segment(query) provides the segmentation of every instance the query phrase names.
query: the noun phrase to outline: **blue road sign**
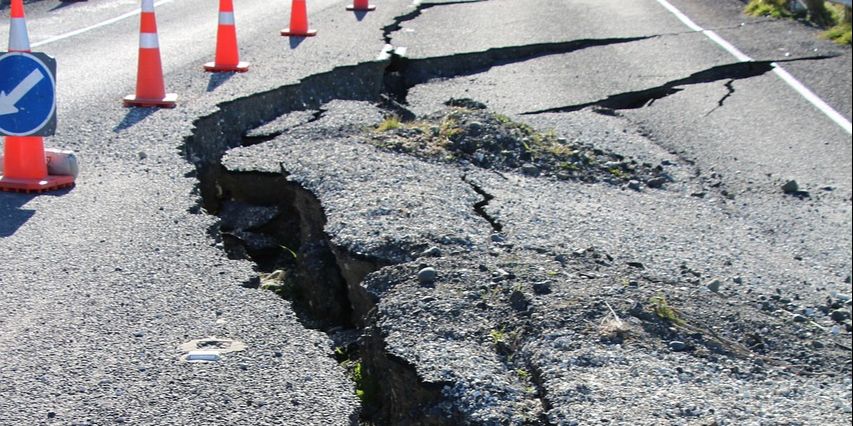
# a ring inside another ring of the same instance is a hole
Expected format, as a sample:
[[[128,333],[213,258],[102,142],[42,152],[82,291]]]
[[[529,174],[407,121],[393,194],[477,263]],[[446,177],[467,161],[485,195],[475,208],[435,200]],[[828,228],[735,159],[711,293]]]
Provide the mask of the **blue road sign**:
[[[56,63],[54,59],[42,53],[9,52],[0,54],[0,135],[13,136],[53,135],[56,127],[55,77]]]

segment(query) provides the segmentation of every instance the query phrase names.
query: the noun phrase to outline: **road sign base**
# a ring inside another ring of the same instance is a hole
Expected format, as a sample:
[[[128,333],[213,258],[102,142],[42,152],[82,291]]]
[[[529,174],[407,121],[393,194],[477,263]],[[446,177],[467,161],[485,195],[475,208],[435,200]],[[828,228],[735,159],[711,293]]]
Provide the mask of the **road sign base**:
[[[247,72],[249,68],[249,62],[240,62],[235,65],[219,65],[214,62],[210,62],[203,65],[205,71],[210,72],[238,72],[240,73]]]
[[[160,99],[151,99],[139,98],[134,95],[126,96],[123,100],[124,107],[152,107],[173,108],[176,106],[177,96],[176,94],[166,94],[164,98]]]
[[[296,37],[307,37],[316,36],[317,30],[313,29],[309,29],[304,32],[292,32],[289,27],[285,29],[281,30],[281,36]]]
[[[48,176],[42,179],[19,179],[11,178],[0,175],[0,191],[28,193],[38,193],[63,189],[73,187],[75,179],[73,176]]]
[[[376,7],[375,5],[369,5],[366,7],[357,7],[354,5],[348,5],[350,6],[346,6],[346,10],[349,11],[373,11],[377,8]]]

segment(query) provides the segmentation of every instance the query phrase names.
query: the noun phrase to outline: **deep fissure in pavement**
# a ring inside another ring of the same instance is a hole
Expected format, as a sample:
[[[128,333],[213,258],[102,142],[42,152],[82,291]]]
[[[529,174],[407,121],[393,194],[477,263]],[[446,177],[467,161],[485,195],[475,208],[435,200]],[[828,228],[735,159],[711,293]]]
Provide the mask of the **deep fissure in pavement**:
[[[319,201],[312,193],[287,179],[288,174],[282,165],[281,173],[233,172],[222,167],[221,159],[229,149],[266,142],[287,132],[276,132],[258,137],[246,137],[246,132],[291,112],[311,110],[317,111],[308,122],[320,119],[323,113],[321,106],[333,100],[367,101],[382,105],[392,112],[403,110],[408,89],[434,78],[449,78],[483,72],[495,66],[528,60],[546,55],[566,53],[583,48],[641,40],[649,37],[639,37],[537,44],[490,49],[486,51],[413,60],[394,55],[388,60],[380,60],[340,67],[304,78],[301,82],[219,104],[217,112],[194,121],[194,134],[186,140],[181,152],[196,168],[198,209],[222,218],[210,231],[212,238],[221,242],[229,257],[250,259],[255,262],[260,276],[243,284],[248,287],[268,287],[291,301],[306,327],[324,330],[347,357],[360,359],[367,376],[383,377],[374,394],[363,400],[362,418],[378,424],[452,424],[461,420],[424,412],[423,408],[434,405],[441,400],[444,383],[424,383],[410,363],[386,353],[382,333],[370,323],[376,300],[360,286],[367,275],[387,265],[334,245],[324,231],[325,214]],[[485,206],[492,197],[472,183],[472,188],[485,198],[472,207],[498,232],[503,227],[485,212]],[[265,218],[241,228],[228,215],[250,210]],[[361,335],[356,341],[349,332],[354,329]]]
[[[548,113],[560,113],[573,112],[592,107],[606,108],[610,110],[622,110],[643,108],[651,105],[656,101],[675,94],[683,90],[685,86],[710,83],[722,80],[731,80],[725,85],[730,91],[719,101],[718,106],[722,106],[722,102],[734,92],[731,85],[736,80],[746,79],[766,74],[774,69],[774,63],[830,59],[833,56],[816,56],[773,61],[756,61],[740,62],[716,66],[692,74],[685,78],[670,81],[652,88],[636,91],[627,92],[611,95],[606,98],[590,102],[566,106],[526,112],[521,115],[530,115]]]

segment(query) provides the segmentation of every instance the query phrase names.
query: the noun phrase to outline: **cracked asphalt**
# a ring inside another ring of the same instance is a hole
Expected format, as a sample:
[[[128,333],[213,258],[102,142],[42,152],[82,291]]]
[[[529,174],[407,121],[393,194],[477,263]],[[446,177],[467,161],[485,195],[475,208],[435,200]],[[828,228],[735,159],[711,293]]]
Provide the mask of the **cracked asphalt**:
[[[714,29],[758,61],[743,65],[699,33],[692,32],[656,1],[503,0],[430,2],[378,1],[374,13],[352,14],[337,0],[309,2],[310,22],[320,35],[303,41],[280,37],[290,5],[235,1],[242,59],[253,63],[247,75],[205,75],[199,69],[212,55],[216,13],[209,1],[164,1],[157,9],[167,89],[180,95],[176,110],[122,109],[118,100],[134,88],[138,18],[132,17],[39,47],[59,60],[58,131],[46,144],[74,150],[82,161],[81,174],[74,189],[40,196],[0,193],[0,424],[592,424],[850,424],[851,164],[850,135],[823,116],[770,72],[769,61],[777,61],[850,120],[850,48],[827,44],[801,24],[742,17],[736,0],[711,5],[693,0],[671,2],[705,28]],[[449,98],[471,98],[504,117],[660,169],[671,179],[662,189],[639,183],[594,183],[496,172],[459,160],[428,161],[367,143],[385,117],[403,111],[420,118],[444,109]],[[134,2],[108,0],[70,3],[46,0],[26,5],[33,43],[134,10]],[[181,362],[180,344],[209,337],[233,339],[247,345],[213,364]],[[221,231],[222,203],[279,212],[238,226],[238,245],[264,247],[240,257]],[[264,291],[271,269],[280,267],[296,281],[297,292]],[[793,178],[808,195],[785,195],[780,186]],[[378,57],[387,43],[396,48],[390,57]],[[288,260],[283,244],[298,243]],[[336,312],[336,318],[311,317],[318,312]]]

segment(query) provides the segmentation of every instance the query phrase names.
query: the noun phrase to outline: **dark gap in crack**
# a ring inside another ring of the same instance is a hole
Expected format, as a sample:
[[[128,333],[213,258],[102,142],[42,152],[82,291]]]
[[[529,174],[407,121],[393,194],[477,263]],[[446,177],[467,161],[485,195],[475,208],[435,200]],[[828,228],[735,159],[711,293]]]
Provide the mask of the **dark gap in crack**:
[[[494,195],[490,194],[477,184],[469,180],[465,174],[462,177],[463,182],[467,183],[475,192],[483,197],[483,200],[475,203],[473,207],[477,215],[481,217],[488,222],[494,231],[500,233],[503,229],[503,225],[496,219],[490,215],[488,213],[485,209],[491,201],[495,199]]]
[[[244,136],[242,139],[241,146],[245,147],[249,147],[255,145],[261,144],[275,139],[285,133],[276,131],[262,136]]]
[[[705,114],[704,117],[708,117],[709,116],[718,109],[723,107],[726,100],[733,95],[736,91],[733,84],[735,80],[731,79],[723,85],[727,90],[727,92],[722,98],[718,100],[718,104],[712,109]]]
[[[718,102],[718,107],[720,107],[724,106],[724,103],[726,99],[727,99],[734,94],[736,90],[735,89],[732,83],[736,80],[732,79],[727,82],[723,85],[727,88],[727,92]]]
[[[402,29],[402,23],[414,20],[421,15],[424,10],[440,6],[447,6],[471,3],[477,3],[489,0],[455,0],[457,1],[437,2],[425,2],[414,5],[415,9],[407,13],[394,18],[392,23],[383,27],[382,30],[383,38],[386,44],[392,44],[391,34]]]
[[[401,89],[396,92],[398,102],[405,104],[408,92],[411,88],[434,79],[443,79],[467,76],[485,72],[495,67],[522,62],[542,57],[569,53],[589,48],[634,42],[653,38],[658,36],[641,36],[635,37],[592,39],[584,39],[562,42],[553,42],[494,48],[482,51],[419,59],[412,59],[401,57],[397,65],[403,78]]]
[[[574,112],[590,107],[606,108],[612,110],[638,109],[650,106],[657,100],[665,98],[684,90],[684,86],[709,83],[727,79],[732,81],[750,78],[766,74],[774,69],[774,63],[787,62],[821,60],[833,58],[835,56],[816,56],[774,61],[757,61],[739,62],[716,66],[692,74],[688,77],[667,82],[659,86],[647,89],[616,94],[596,101],[566,106],[526,112],[520,115],[530,115],[548,113],[559,113]]]
[[[300,127],[304,125],[316,122],[323,118],[324,114],[328,111],[327,110],[321,107],[312,113],[312,117],[307,121],[304,123],[297,126],[293,127],[294,128]]]

